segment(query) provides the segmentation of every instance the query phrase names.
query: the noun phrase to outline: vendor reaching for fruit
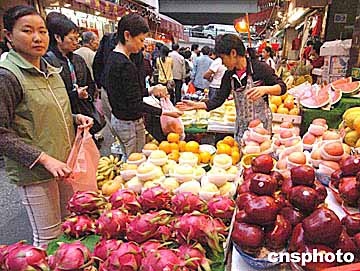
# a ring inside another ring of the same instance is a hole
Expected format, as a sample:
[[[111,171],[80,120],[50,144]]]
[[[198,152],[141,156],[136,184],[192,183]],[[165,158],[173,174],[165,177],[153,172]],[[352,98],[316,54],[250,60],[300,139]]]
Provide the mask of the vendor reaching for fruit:
[[[147,113],[159,116],[164,115],[172,117],[179,117],[182,113],[177,110],[173,112],[163,110],[157,107],[151,106],[143,102],[144,91],[141,81],[141,76],[137,67],[134,62],[130,59],[130,54],[138,54],[144,46],[144,42],[146,35],[149,31],[149,26],[141,16],[136,14],[130,14],[122,17],[118,24],[118,29],[117,36],[119,41],[115,48],[109,55],[105,69],[105,88],[107,91],[112,113],[112,124],[120,139],[124,144],[127,157],[132,153],[141,152],[145,142],[145,128],[143,118],[143,113]],[[154,95],[159,94],[164,97],[161,86],[150,89]]]
[[[12,47],[5,60],[0,63],[0,154],[4,155],[7,174],[10,181],[18,186],[20,197],[28,213],[33,230],[33,240],[35,246],[41,246],[57,238],[61,233],[61,220],[68,215],[65,207],[68,199],[72,196],[73,192],[71,185],[61,180],[72,172],[65,163],[70,153],[74,139],[74,121],[83,128],[92,126],[94,119],[81,115],[72,116],[70,102],[63,82],[60,75],[61,70],[50,65],[43,59],[49,44],[48,30],[43,19],[32,6],[15,6],[4,13],[3,19],[7,39],[11,42]]]
[[[256,119],[260,119],[267,130],[271,131],[272,119],[272,114],[267,101],[267,95],[283,95],[286,91],[286,85],[274,72],[266,63],[260,62],[254,59],[248,59],[245,55],[245,48],[243,43],[237,35],[231,34],[226,34],[217,38],[215,48],[216,53],[222,58],[224,64],[228,69],[222,79],[220,90],[209,100],[205,102],[183,101],[177,104],[177,108],[182,110],[205,109],[209,111],[221,106],[232,92],[234,97],[237,113],[235,132],[235,138],[239,143],[250,121]]]

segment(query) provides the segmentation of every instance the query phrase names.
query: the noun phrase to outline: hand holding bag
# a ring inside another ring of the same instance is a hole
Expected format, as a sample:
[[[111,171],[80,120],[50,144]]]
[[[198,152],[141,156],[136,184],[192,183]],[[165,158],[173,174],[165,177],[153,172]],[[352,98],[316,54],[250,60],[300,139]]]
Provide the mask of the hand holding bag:
[[[163,132],[166,135],[172,132],[176,133],[180,135],[184,138],[184,126],[180,118],[175,118],[168,116],[163,115],[160,117],[160,121]],[[163,110],[170,111],[175,111],[176,109],[171,102],[169,98],[161,98],[160,101],[161,106]]]
[[[88,128],[82,129],[78,128],[74,144],[71,151],[67,161],[67,165],[72,171],[71,175],[65,180],[72,185],[74,192],[79,191],[96,191],[98,190],[96,178],[96,172],[98,165],[100,154],[93,140]]]

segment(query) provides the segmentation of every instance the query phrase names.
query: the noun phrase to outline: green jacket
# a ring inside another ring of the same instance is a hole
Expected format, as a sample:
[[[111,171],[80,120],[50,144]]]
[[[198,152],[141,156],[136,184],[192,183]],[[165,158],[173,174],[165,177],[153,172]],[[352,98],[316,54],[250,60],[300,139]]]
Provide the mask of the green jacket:
[[[11,127],[18,136],[26,143],[34,146],[51,156],[61,161],[66,162],[70,152],[74,138],[74,132],[73,119],[70,106],[70,102],[63,82],[59,74],[61,70],[50,66],[46,61],[47,70],[47,74],[39,70],[12,49],[7,56],[5,61],[0,62],[0,67],[7,69],[15,75],[21,86],[23,91],[23,100],[16,106],[14,122]],[[41,165],[37,162],[31,169],[26,167],[18,162],[5,157],[5,162],[7,174],[10,181],[18,185],[24,185],[48,181],[54,177]]]

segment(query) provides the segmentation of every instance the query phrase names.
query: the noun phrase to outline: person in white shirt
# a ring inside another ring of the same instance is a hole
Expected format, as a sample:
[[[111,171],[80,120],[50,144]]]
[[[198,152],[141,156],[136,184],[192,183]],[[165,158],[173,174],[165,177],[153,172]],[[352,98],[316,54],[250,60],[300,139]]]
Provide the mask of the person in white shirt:
[[[179,54],[179,48],[180,48],[178,44],[173,44],[172,47],[172,52],[169,53],[169,55],[172,59],[173,64],[172,69],[173,79],[175,83],[175,101],[180,103],[181,99],[181,91],[182,85],[185,79],[186,75],[185,61],[183,56]]]
[[[275,61],[273,60],[274,54],[272,48],[269,46],[268,46],[264,48],[262,52],[262,55],[266,64],[268,64],[275,72],[276,68]]]
[[[74,53],[81,56],[85,61],[87,66],[90,71],[93,80],[94,80],[93,71],[92,67],[97,48],[98,48],[99,44],[99,39],[95,33],[90,31],[86,32],[82,32],[82,47],[74,51]]]
[[[214,59],[214,60],[211,64],[208,70],[203,76],[206,79],[210,82],[209,89],[208,97],[210,100],[214,96],[215,96],[216,92],[220,90],[221,82],[222,78],[224,74],[227,69],[223,64],[221,58],[217,56],[214,51],[214,53],[209,57]]]
[[[191,58],[191,62],[194,64],[196,58],[200,56],[200,52],[199,45],[197,44],[192,44],[191,49],[191,54],[192,52]]]

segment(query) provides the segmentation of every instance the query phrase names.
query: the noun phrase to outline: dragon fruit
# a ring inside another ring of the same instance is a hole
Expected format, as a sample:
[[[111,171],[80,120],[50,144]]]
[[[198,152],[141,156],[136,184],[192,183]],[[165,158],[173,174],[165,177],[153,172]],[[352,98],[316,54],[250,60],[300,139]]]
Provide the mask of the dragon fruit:
[[[218,255],[222,250],[219,243],[219,236],[214,223],[213,219],[209,216],[196,211],[190,214],[185,214],[178,218],[177,222],[173,226],[176,232],[177,239],[180,244],[185,244],[189,243],[193,241],[198,242],[204,245],[208,245],[212,250],[215,255]]]
[[[114,251],[118,249],[122,243],[122,241],[118,240],[111,239],[109,240],[103,239],[98,243],[97,243],[94,249],[94,256],[99,259],[103,261],[104,261],[108,258],[112,251]]]
[[[5,270],[5,262],[7,255],[8,257],[9,252],[13,250],[14,249],[18,248],[20,246],[24,245],[25,241],[20,241],[18,242],[13,244],[6,246],[8,245],[1,245],[0,248],[0,270]]]
[[[49,263],[51,270],[57,271],[74,270],[72,271],[79,270],[83,270],[90,267],[93,263],[93,258],[92,258],[90,250],[79,241],[69,244],[65,243],[61,243],[58,249],[53,256],[49,256]]]
[[[179,252],[178,255],[179,255],[181,259],[185,261],[187,267],[191,270],[197,271],[198,270],[211,271],[210,263],[208,259],[206,258],[205,253],[206,255],[206,250],[201,246],[202,245],[198,243],[193,245],[185,244],[187,245],[182,245],[178,248]]]
[[[26,244],[17,245],[12,247],[8,252],[5,258],[5,268],[1,270],[25,271],[29,270],[50,271],[49,266],[47,260],[47,256],[45,251],[39,248]]]
[[[194,211],[200,211],[200,212],[204,211],[205,207],[205,203],[199,198],[199,196],[189,192],[184,192],[178,194],[173,197],[171,201],[172,205],[172,210],[175,214],[179,214],[190,213]]]
[[[72,216],[66,219],[62,226],[62,230],[63,232],[71,237],[76,238],[82,237],[93,233],[95,228],[95,224],[93,220],[87,216],[86,215],[82,215],[80,216]]]
[[[158,250],[154,250],[147,252],[146,256],[142,259],[140,271],[156,271],[161,270],[176,271],[184,270],[185,265],[183,261],[177,256],[176,251],[169,249],[160,249]]]
[[[69,211],[79,215],[86,214],[90,214],[97,213],[100,209],[104,208],[107,203],[106,199],[102,196],[95,192],[89,191],[85,192],[77,191],[71,198],[68,202],[67,207]]]
[[[99,271],[136,271],[140,268],[142,257],[142,249],[138,245],[133,242],[126,243],[122,243],[118,249],[112,252],[108,258],[105,262],[100,264]]]
[[[163,210],[162,211],[143,214],[139,214],[129,223],[127,231],[127,239],[130,241],[134,241],[138,243],[142,243],[152,238],[156,235],[158,230],[160,226],[165,225],[170,221],[171,215],[173,213]]]
[[[120,189],[110,196],[109,201],[112,205],[112,209],[116,209],[123,208],[130,212],[131,213],[135,214],[141,210],[141,206],[137,199],[137,197],[136,193],[130,190],[126,189]]]
[[[144,211],[146,212],[150,210],[157,210],[168,209],[171,199],[171,198],[168,191],[164,188],[159,185],[158,186],[152,187],[147,189],[142,192],[139,198],[139,201]]]
[[[96,222],[96,234],[98,234],[107,239],[120,239],[124,237],[126,232],[127,222],[128,224],[129,220],[128,214],[124,211],[120,210],[109,210],[102,213],[102,214]]]
[[[156,240],[149,240],[141,244],[141,247],[145,255],[149,252],[153,250],[157,250],[163,247],[169,245],[167,244],[171,244],[171,242],[165,243],[161,243],[160,241]]]
[[[157,232],[153,238],[157,240],[163,241],[164,242],[170,240],[172,237],[172,231],[170,227],[166,225],[162,225],[164,226],[159,226]]]
[[[213,220],[214,224],[217,231],[220,235],[224,236],[224,240],[225,238],[226,236],[227,238],[228,233],[228,229],[229,229],[224,223],[222,220],[223,219],[216,218],[214,219]]]
[[[229,198],[221,196],[217,196],[213,198],[208,202],[208,210],[210,215],[214,217],[229,220],[232,218],[235,207],[235,201]]]

